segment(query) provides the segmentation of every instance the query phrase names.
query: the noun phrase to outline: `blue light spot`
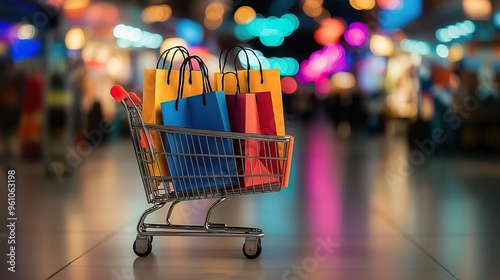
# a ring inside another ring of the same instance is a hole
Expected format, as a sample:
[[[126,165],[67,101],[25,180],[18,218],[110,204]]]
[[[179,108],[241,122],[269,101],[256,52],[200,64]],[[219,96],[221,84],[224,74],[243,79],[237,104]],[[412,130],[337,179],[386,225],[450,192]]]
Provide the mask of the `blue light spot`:
[[[41,45],[39,41],[35,40],[17,40],[12,46],[12,54],[13,60],[17,61],[27,59],[36,56],[39,52],[41,48]]]
[[[180,19],[177,23],[176,28],[176,32],[177,36],[183,39],[188,43],[186,44],[193,46],[197,46],[201,44],[203,40],[203,29],[201,25],[194,21],[187,19]]]

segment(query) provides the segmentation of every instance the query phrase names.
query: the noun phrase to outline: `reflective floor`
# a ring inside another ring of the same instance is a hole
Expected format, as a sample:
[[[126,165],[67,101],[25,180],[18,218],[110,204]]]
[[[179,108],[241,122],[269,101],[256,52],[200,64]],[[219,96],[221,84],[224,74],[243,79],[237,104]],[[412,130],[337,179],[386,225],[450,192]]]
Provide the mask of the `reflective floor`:
[[[1,227],[2,279],[93,279],[118,280],[141,279],[373,279],[437,279],[500,279],[498,256],[500,249],[500,162],[499,157],[423,155],[409,152],[405,138],[377,136],[354,135],[348,140],[338,138],[332,125],[324,120],[308,125],[292,123],[287,127],[288,133],[296,136],[291,185],[279,193],[229,198],[213,213],[213,220],[235,225],[262,227],[266,234],[260,259],[247,260],[241,252],[243,240],[237,238],[155,237],[151,255],[138,259],[132,251],[136,224],[141,213],[147,206],[131,144],[127,139],[96,147],[84,158],[75,171],[60,178],[47,178],[38,162],[18,162],[16,178],[16,273],[8,272],[6,262],[8,231],[6,226]],[[212,201],[202,200],[181,205],[172,219],[177,222],[202,223],[204,211]],[[7,188],[1,188],[2,221],[6,221]],[[163,212],[151,218],[162,219]]]

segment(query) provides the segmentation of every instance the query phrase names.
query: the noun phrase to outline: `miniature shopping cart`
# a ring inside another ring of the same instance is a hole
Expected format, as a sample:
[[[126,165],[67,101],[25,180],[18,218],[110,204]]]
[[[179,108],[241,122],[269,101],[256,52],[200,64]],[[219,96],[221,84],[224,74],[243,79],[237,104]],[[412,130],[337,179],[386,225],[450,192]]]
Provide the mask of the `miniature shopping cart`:
[[[202,130],[150,124],[144,123],[141,116],[142,108],[141,100],[133,93],[128,93],[120,86],[114,86],[111,90],[112,95],[126,110],[133,144],[148,203],[154,205],[144,211],[137,225],[137,236],[132,248],[138,257],[148,256],[152,249],[153,236],[244,237],[243,253],[249,259],[257,258],[262,250],[261,239],[265,233],[258,228],[228,226],[224,224],[209,222],[212,211],[228,197],[242,195],[276,192],[287,186],[292,155],[293,137]],[[222,164],[231,161],[238,163],[250,158],[242,150],[249,141],[256,142],[267,150],[275,149],[280,151],[276,156],[266,155],[252,156],[263,164],[260,172],[258,167],[250,174],[239,169],[236,174],[220,172],[216,174],[210,172],[217,163]],[[206,212],[204,225],[181,225],[172,223],[171,218],[175,206],[184,201],[200,200],[203,199],[215,199]],[[209,138],[217,143],[232,143],[235,149],[241,149],[230,156],[224,153],[224,147],[201,155],[197,153],[196,147],[204,144]],[[171,203],[166,215],[165,223],[146,223],[146,216],[164,207],[167,203]],[[203,167],[204,171],[186,176],[176,175],[161,167],[162,162],[167,163],[169,171],[193,168],[195,162]],[[234,184],[235,180],[244,184]]]

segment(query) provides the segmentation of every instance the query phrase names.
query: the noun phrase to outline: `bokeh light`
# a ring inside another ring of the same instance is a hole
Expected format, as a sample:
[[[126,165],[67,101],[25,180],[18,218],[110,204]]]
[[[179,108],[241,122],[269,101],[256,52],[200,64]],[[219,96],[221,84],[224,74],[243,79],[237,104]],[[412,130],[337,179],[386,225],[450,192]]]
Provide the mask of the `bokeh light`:
[[[281,86],[283,93],[288,94],[292,94],[296,92],[298,85],[296,80],[292,77],[283,77],[281,80]]]
[[[488,0],[462,0],[464,13],[471,19],[478,20],[487,20],[490,18],[492,11],[492,3]]]
[[[176,35],[186,41],[188,45],[196,46],[201,44],[203,40],[203,29],[200,24],[194,21],[189,19],[183,18],[178,21],[176,25]]]
[[[69,18],[70,19],[75,19],[79,18],[83,16],[85,12],[85,9],[89,6],[90,0],[66,0],[63,5],[63,9],[65,16]]]
[[[205,17],[210,20],[215,21],[222,18],[225,12],[225,8],[224,7],[221,3],[217,2],[213,2],[208,5],[207,6],[205,10]]]
[[[463,59],[464,55],[464,49],[462,45],[458,43],[455,43],[450,46],[449,51],[448,60],[451,62],[457,62]]]
[[[352,46],[360,46],[364,44],[368,38],[369,32],[367,25],[361,22],[354,22],[349,25],[349,26],[348,30],[344,33],[344,38],[347,43]]]
[[[141,16],[143,21],[146,23],[162,22],[166,21],[170,18],[172,14],[172,10],[170,6],[165,4],[161,4],[163,5],[153,5],[148,7],[144,9]]]
[[[346,24],[344,20],[340,18],[329,18],[324,20],[320,23],[320,27],[314,32],[314,38],[317,43],[321,45],[326,45],[332,43],[338,43],[341,37],[344,33],[346,28]]]
[[[387,66],[387,62],[385,58],[372,55],[370,55],[359,62],[357,66],[358,80],[358,84],[361,90],[366,93],[370,94],[374,94],[380,91],[383,87],[384,83],[384,79]]]
[[[21,40],[28,40],[34,38],[37,32],[37,30],[35,26],[30,24],[22,24],[18,27],[17,32],[17,38]]]
[[[177,37],[170,37],[172,38],[168,38],[163,41],[160,47],[160,53],[162,53],[166,50],[173,47],[177,46],[181,46],[186,48],[187,49],[188,48],[188,44],[187,43],[184,39]]]
[[[139,48],[143,47],[150,48],[154,49],[159,48],[163,41],[163,37],[158,34],[147,32],[135,27],[122,24],[117,24],[113,30],[113,34],[116,39],[117,37],[117,46],[124,48],[132,46]]]
[[[493,17],[493,21],[494,23],[497,28],[500,28],[500,12],[496,12]]]
[[[120,14],[116,4],[112,3],[102,2],[97,2],[89,5],[85,10],[85,18],[86,26],[94,26],[102,28],[105,27],[110,27],[114,26],[120,22]]]
[[[219,28],[222,25],[223,21],[223,17],[220,18],[215,20],[211,20],[205,17],[203,22],[205,27],[210,30],[215,30]]]
[[[409,53],[413,53],[423,55],[429,55],[431,52],[431,45],[427,42],[418,40],[408,39],[404,39],[400,41],[400,46],[402,50]]]
[[[85,38],[85,34],[82,28],[76,27],[71,29],[66,33],[65,38],[65,44],[67,49],[72,50],[77,50],[82,49],[85,45],[86,40]]]
[[[370,49],[373,54],[380,56],[391,56],[394,52],[394,45],[391,39],[388,37],[384,35],[379,35],[375,34],[377,35],[372,35],[370,39]]]
[[[323,9],[322,4],[323,4],[321,0],[306,0],[303,5],[303,10],[306,15],[313,18],[317,17],[321,15]]]
[[[447,46],[442,44],[438,44],[440,45],[437,45],[436,50],[437,55],[442,58],[447,58],[449,54],[449,50]]]
[[[279,46],[284,42],[284,38],[290,35],[299,27],[299,19],[294,14],[285,14],[279,18],[274,16],[266,18],[260,15],[259,15],[254,19],[246,24],[238,24],[234,30],[235,35],[239,40],[246,41],[258,37],[264,46],[275,47]]]
[[[402,7],[402,2],[403,1],[405,0],[377,0],[376,2],[381,9],[388,10],[396,10]]]
[[[313,52],[308,59],[304,60],[300,65],[300,67],[297,78],[301,83],[314,81],[315,82],[321,81],[327,78],[330,74],[341,71],[347,64],[346,61],[346,56],[345,49],[341,45],[337,44],[331,44],[324,47],[320,50]]]
[[[234,21],[238,24],[246,24],[256,18],[256,13],[254,9],[252,7],[248,6],[242,6],[235,11],[234,16]]]
[[[346,90],[353,89],[356,85],[356,79],[354,75],[352,73],[348,72],[339,72],[332,75],[331,80],[332,86],[337,89]]]
[[[439,42],[446,43],[459,38],[463,37],[468,36],[476,31],[475,24],[469,20],[465,20],[465,21],[443,27],[438,29],[435,34],[436,38]]]
[[[318,93],[323,94],[327,94],[331,91],[332,87],[331,81],[325,78],[315,83],[315,88]]]
[[[349,0],[351,7],[357,10],[370,10],[374,8],[376,4],[376,1],[374,0]]]
[[[248,52],[248,59],[244,52],[238,52],[238,58],[241,65],[245,68],[250,64],[251,69],[259,69],[261,65],[263,69],[278,68],[281,76],[292,76],[296,74],[299,70],[299,64],[297,60],[293,58],[289,57],[274,57],[266,58],[261,52],[257,50],[253,50],[256,55]]]

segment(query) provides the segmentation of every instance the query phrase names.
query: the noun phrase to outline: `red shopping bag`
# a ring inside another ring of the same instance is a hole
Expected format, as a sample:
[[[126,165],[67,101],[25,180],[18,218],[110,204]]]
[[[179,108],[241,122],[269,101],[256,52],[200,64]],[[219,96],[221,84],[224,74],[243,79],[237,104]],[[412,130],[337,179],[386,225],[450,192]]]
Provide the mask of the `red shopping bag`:
[[[250,188],[260,186],[280,183],[280,175],[282,168],[279,159],[279,148],[277,142],[247,139],[236,140],[234,144],[235,148],[235,153],[242,156],[238,162],[238,173],[244,175],[240,180],[240,187]],[[273,109],[272,97],[270,92],[260,92],[258,93],[246,93],[242,94],[226,95],[226,101],[231,128],[233,132],[249,133],[271,135],[277,135]],[[223,74],[234,73],[234,72],[230,72]]]

